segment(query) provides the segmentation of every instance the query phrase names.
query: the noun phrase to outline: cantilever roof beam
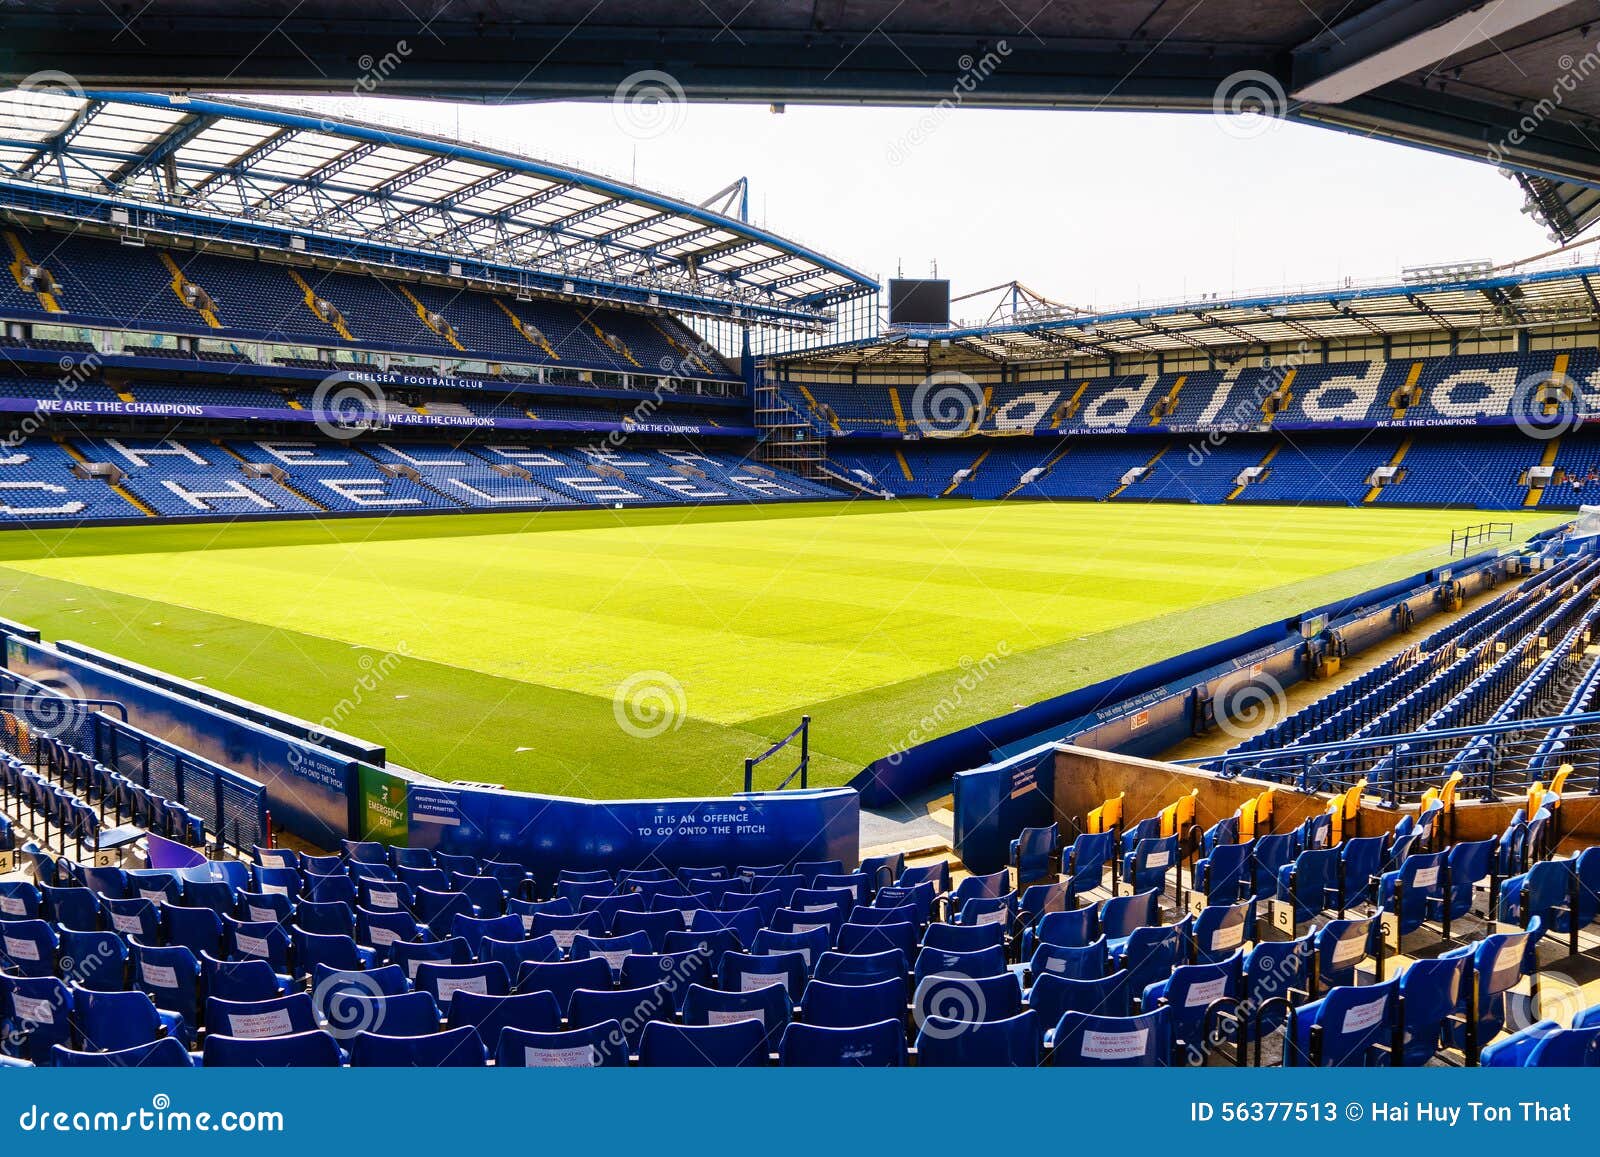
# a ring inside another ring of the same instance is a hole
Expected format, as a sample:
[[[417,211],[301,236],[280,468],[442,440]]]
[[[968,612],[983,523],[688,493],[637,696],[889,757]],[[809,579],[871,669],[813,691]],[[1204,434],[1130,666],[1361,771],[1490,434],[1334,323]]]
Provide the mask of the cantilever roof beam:
[[[1569,6],[1571,0],[1385,0],[1340,22],[1294,50],[1291,95],[1294,100],[1324,104],[1341,104],[1403,78],[1428,75],[1443,61]]]

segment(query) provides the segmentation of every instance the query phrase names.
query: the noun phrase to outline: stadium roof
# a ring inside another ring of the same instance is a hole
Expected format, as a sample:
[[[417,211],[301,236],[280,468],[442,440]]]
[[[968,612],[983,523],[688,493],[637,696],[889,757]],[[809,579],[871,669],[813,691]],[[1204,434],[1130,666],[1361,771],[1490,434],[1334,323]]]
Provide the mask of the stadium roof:
[[[821,319],[834,302],[875,291],[877,282],[807,248],[718,211],[659,195],[594,174],[468,144],[269,107],[208,99],[76,91],[55,85],[0,94],[0,205],[38,206],[43,192],[94,220],[107,221],[112,206],[152,211],[163,226],[198,230],[202,220],[241,222],[281,230],[285,237],[327,237],[373,247],[432,253],[485,268],[487,276],[542,275],[550,282],[641,288],[674,295],[671,306],[698,301],[716,315],[798,324]]]
[[[87,89],[181,86],[190,91],[267,90],[493,100],[610,99],[641,75],[668,76],[670,90],[694,99],[1157,109],[1204,111],[1255,103],[1296,119],[1506,164],[1529,173],[1529,196],[1553,231],[1566,236],[1600,217],[1580,194],[1600,183],[1600,16],[1591,0],[959,0],[696,0],[260,0],[234,5],[168,0],[118,6],[101,0],[6,0],[0,7],[0,77],[16,83],[46,70],[61,70]],[[999,63],[968,85],[975,64],[993,53]]]
[[[1057,361],[1070,358],[1234,351],[1260,346],[1416,335],[1428,332],[1481,333],[1600,320],[1600,266],[1585,265],[1497,276],[1419,278],[1414,282],[1224,299],[1215,298],[1101,313],[1065,311],[1059,316],[1031,316],[983,326],[892,331],[879,338],[795,352],[781,360],[883,366],[926,363],[932,350],[1000,362]]]

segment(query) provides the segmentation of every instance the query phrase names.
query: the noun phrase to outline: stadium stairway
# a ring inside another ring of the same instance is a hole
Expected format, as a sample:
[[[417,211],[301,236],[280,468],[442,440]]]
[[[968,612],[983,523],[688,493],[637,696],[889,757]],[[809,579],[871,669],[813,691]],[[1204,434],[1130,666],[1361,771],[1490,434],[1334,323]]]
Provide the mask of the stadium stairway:
[[[1064,457],[1068,454],[1072,447],[1072,442],[1068,439],[1063,439],[1061,446],[1036,468],[1041,472],[1030,481],[1038,481],[1047,476]],[[1024,471],[1015,484],[1000,497],[1009,498],[1015,495],[1029,483],[1022,480],[1028,472]]]
[[[952,495],[964,485],[975,480],[979,470],[992,452],[992,449],[983,449],[966,469],[968,473],[962,478],[953,478],[941,493],[939,497],[948,497]]]
[[[1406,436],[1386,465],[1398,468],[1404,460],[1412,445],[1413,439]],[[1384,487],[1375,485],[1369,489],[1362,503],[1370,505],[1378,501],[1383,495]]]
[[[1521,506],[1528,508],[1540,506],[1545,485],[1529,480],[1526,492]],[[1543,467],[1553,467],[1558,459],[1560,444],[1560,437],[1550,439],[1546,444],[1539,465]]]
[[[1268,469],[1283,447],[1281,443],[1272,446],[1256,466],[1264,470]],[[1239,484],[1227,494],[1225,501],[1232,502],[1239,498],[1242,493],[1250,486],[1248,479],[1245,483]]]
[[[1426,365],[1420,361],[1416,361],[1411,364],[1404,382],[1390,397],[1391,416],[1395,421],[1405,418],[1408,410],[1416,399],[1418,384]]]
[[[1147,472],[1152,471],[1156,465],[1169,450],[1171,446],[1164,446],[1142,464]],[[1110,499],[1116,499],[1126,491],[1131,484],[1127,483],[1119,483],[1115,489],[1106,497]]]

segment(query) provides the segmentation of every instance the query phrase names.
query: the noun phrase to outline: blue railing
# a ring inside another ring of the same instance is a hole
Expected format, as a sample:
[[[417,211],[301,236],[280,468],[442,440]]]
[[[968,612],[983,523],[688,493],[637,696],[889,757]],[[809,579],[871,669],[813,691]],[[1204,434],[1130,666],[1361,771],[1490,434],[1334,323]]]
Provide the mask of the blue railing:
[[[1571,789],[1600,790],[1600,715],[1598,711],[1369,737],[1364,739],[1287,746],[1271,751],[1256,751],[1174,761],[1182,765],[1205,768],[1224,778],[1248,777],[1287,784],[1307,793],[1344,791],[1365,777],[1369,794],[1381,796],[1390,807],[1415,800],[1430,787],[1439,787],[1458,769],[1464,776],[1458,792],[1465,798],[1495,798],[1503,794],[1519,794],[1530,782],[1551,777],[1562,764],[1574,768],[1568,780]]]
[[[180,804],[203,822],[212,844],[247,856],[253,846],[270,844],[270,819],[265,785],[196,755],[122,721],[98,713],[93,716],[93,744],[91,750],[96,760],[170,801]]]

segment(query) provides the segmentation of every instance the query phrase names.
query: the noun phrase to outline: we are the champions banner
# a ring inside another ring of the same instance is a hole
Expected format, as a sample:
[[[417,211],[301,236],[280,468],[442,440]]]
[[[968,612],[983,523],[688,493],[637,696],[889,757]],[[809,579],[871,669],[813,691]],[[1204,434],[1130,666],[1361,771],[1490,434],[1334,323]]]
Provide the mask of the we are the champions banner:
[[[384,414],[381,420],[365,419],[350,421],[335,412],[301,409],[124,401],[119,400],[0,398],[0,412],[36,413],[44,415],[180,418],[266,421],[331,425],[343,428],[433,427],[495,430],[624,432],[646,434],[752,437],[756,431],[750,426],[726,426],[674,421],[579,421],[402,412]]]

